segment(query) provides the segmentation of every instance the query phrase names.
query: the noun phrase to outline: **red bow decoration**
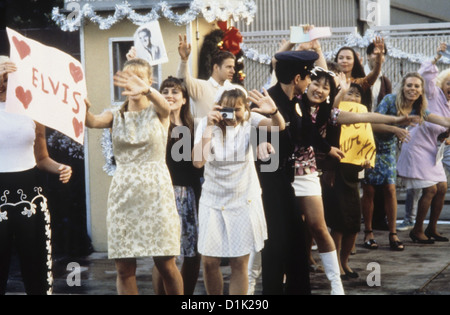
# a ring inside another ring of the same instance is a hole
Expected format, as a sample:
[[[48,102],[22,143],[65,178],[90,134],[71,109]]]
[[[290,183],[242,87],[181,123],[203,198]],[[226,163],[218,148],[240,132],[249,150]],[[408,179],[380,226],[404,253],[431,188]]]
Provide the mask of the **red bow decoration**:
[[[239,30],[237,28],[233,27],[227,28],[227,22],[222,22],[222,21],[218,23],[219,27],[225,32],[224,34],[222,43],[221,48],[222,49],[229,51],[233,54],[236,55],[241,51],[240,45],[243,41],[243,37]]]
[[[239,30],[234,27],[230,27],[226,32],[223,39],[223,48],[231,52],[232,54],[237,55],[241,50],[240,45],[243,41],[243,37]]]

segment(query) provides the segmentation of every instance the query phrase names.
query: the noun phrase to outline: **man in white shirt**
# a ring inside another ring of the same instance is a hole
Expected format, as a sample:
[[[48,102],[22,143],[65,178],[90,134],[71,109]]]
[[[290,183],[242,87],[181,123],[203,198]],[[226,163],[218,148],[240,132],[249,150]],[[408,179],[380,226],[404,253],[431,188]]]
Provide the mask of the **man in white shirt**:
[[[235,73],[235,67],[236,59],[234,55],[227,51],[223,51],[214,56],[212,64],[213,71],[210,79],[208,80],[195,79],[191,75],[188,68],[188,62],[191,51],[191,45],[187,41],[186,34],[183,38],[180,34],[179,51],[181,62],[177,73],[178,78],[185,80],[189,95],[193,101],[192,110],[194,117],[200,119],[207,116],[207,115],[212,109],[215,103],[215,97],[220,87],[231,83],[230,81],[232,80]]]
[[[392,85],[390,80],[380,72],[376,82],[372,87],[372,112],[375,112],[377,107],[381,102],[384,97],[385,96],[392,93]],[[367,60],[368,62],[365,66],[364,70],[366,74],[370,73],[374,69],[376,60],[377,60],[377,56],[374,52],[375,45],[372,42],[367,49]],[[387,53],[387,48],[385,44],[384,55],[385,57]]]

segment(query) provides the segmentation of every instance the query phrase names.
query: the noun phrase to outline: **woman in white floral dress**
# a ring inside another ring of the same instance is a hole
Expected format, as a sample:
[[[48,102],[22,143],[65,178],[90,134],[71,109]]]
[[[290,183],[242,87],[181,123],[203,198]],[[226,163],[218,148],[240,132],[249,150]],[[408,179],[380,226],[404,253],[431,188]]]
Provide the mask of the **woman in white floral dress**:
[[[166,146],[168,134],[170,107],[165,98],[157,91],[151,88],[152,68],[147,62],[141,59],[132,59],[125,64],[124,71],[116,74],[114,78],[115,85],[125,89],[124,95],[129,97],[120,110],[108,111],[96,116],[88,112],[86,118],[86,126],[92,128],[112,128],[113,148],[117,165],[117,169],[112,181],[108,198],[107,226],[108,230],[108,255],[110,259],[115,259],[117,271],[117,289],[119,294],[137,294],[136,273],[136,257],[154,257],[155,264],[161,274],[167,294],[183,294],[183,282],[175,262],[175,256],[180,255],[180,222],[177,211],[171,179],[166,163]],[[91,107],[87,100],[87,106]]]

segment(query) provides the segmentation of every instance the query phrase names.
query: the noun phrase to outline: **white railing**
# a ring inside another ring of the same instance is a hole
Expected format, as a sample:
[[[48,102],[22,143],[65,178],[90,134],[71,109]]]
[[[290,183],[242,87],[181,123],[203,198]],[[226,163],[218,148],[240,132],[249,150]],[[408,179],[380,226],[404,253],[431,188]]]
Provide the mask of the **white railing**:
[[[391,80],[395,88],[406,73],[418,70],[422,61],[433,57],[436,53],[437,48],[441,42],[450,43],[450,23],[438,23],[434,24],[395,25],[380,27],[373,27],[363,36],[358,34],[356,27],[340,28],[333,28],[333,37],[321,41],[322,49],[331,60],[338,48],[344,45],[351,46],[364,57],[366,48],[370,42],[368,35],[380,34],[384,37],[390,52],[383,67],[383,71]],[[273,32],[249,32],[243,33],[245,47],[251,49],[262,55],[272,56],[277,50],[282,39],[289,39],[290,31],[275,31]],[[265,84],[269,75],[269,66],[246,58],[245,71],[247,75],[246,87],[250,89],[259,88]],[[450,67],[450,59],[445,62],[438,63],[438,67],[442,70]]]

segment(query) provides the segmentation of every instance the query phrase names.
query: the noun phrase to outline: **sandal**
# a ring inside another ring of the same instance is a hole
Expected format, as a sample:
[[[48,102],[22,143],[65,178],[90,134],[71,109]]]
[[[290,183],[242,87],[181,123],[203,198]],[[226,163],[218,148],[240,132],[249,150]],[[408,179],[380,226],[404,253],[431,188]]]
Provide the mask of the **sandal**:
[[[398,252],[406,250],[405,249],[404,244],[400,241],[393,241],[389,240],[390,242],[390,249],[393,251],[398,251]],[[397,233],[391,233],[390,232],[389,237],[393,236],[397,236]]]
[[[379,247],[375,239],[371,239],[369,240],[364,242],[363,247],[370,250],[377,250]],[[373,233],[373,231],[365,231],[363,232],[367,235]]]

